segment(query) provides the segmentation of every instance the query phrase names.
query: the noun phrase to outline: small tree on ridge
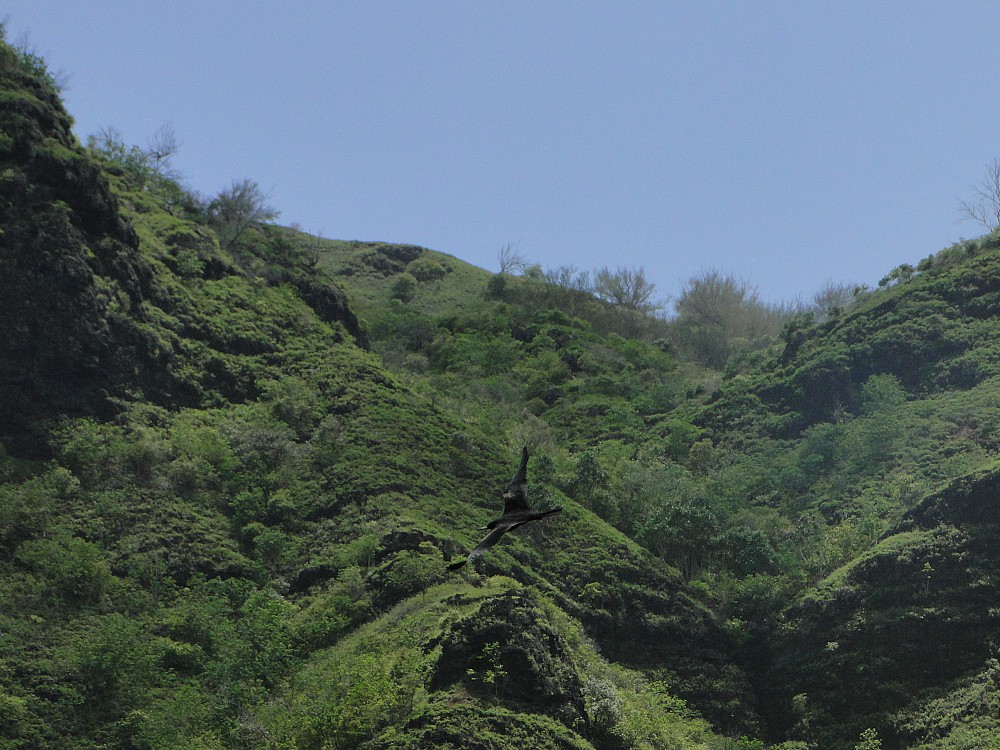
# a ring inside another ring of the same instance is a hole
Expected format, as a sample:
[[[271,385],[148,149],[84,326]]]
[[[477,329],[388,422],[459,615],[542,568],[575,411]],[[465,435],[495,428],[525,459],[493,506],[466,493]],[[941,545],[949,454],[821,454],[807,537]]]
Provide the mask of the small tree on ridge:
[[[225,250],[230,250],[236,245],[247,230],[254,225],[274,221],[281,214],[278,210],[267,204],[268,195],[264,193],[256,182],[248,178],[235,181],[229,188],[220,192],[217,197],[209,203],[208,212],[219,236],[220,244]]]

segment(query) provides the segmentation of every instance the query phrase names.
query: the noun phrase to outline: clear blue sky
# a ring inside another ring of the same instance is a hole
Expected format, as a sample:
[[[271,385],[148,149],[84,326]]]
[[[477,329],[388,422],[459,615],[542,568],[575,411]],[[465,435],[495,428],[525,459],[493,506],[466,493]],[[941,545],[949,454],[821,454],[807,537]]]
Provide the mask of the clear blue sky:
[[[110,125],[140,146],[164,124],[170,124],[182,145],[175,164],[197,191],[212,195],[238,178],[251,177],[268,191],[284,222],[331,237],[422,244],[495,271],[497,250],[507,242],[542,267],[643,266],[662,296],[677,294],[688,277],[715,268],[746,278],[770,301],[808,298],[827,281],[875,283],[895,265],[915,262],[960,238],[982,234],[974,224],[957,224],[959,206],[1000,150],[1000,2],[845,1],[764,2],[543,2],[354,2],[13,0],[5,3],[9,38],[26,37],[54,70],[69,76],[65,97],[81,140]]]

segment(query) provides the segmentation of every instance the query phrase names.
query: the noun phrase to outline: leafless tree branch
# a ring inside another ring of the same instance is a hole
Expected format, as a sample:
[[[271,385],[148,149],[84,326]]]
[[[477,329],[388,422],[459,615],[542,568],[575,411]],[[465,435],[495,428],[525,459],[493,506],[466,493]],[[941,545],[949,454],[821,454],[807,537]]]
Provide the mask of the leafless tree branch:
[[[972,201],[960,200],[959,205],[960,212],[964,218],[960,220],[973,221],[982,225],[991,233],[1000,227],[1000,159],[996,159],[987,166],[986,174],[975,187],[974,196]]]
[[[527,260],[523,256],[516,252],[512,244],[508,242],[499,250],[497,255],[500,267],[500,273],[512,274],[516,272],[521,272],[527,267]]]

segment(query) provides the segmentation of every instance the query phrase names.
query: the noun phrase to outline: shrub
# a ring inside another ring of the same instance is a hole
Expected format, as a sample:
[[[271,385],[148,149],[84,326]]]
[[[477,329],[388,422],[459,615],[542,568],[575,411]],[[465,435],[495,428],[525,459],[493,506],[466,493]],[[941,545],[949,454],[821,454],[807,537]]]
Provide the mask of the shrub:
[[[438,261],[426,256],[422,256],[409,263],[406,267],[407,272],[419,282],[423,283],[440,280],[447,275],[448,269]]]
[[[391,297],[405,303],[412,300],[416,292],[418,281],[412,274],[404,272],[398,276],[391,288]]]

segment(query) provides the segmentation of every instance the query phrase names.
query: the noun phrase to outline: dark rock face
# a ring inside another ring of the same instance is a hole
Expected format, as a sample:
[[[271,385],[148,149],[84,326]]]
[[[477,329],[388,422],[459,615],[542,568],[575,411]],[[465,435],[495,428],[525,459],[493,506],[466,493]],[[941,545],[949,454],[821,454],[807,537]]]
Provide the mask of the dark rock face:
[[[346,297],[341,290],[331,283],[314,276],[299,274],[288,279],[302,298],[316,313],[322,319],[328,322],[341,322],[359,345],[363,348],[369,347],[367,339],[354,312],[349,308]]]
[[[137,396],[166,405],[198,405],[201,392],[175,375],[178,337],[200,338],[214,352],[196,366],[203,371],[202,384],[237,402],[255,395],[255,387],[226,356],[250,357],[271,352],[271,343],[249,340],[234,334],[219,341],[199,330],[185,306],[183,284],[243,274],[219,249],[212,236],[188,221],[177,220],[175,231],[163,230],[161,258],[141,244],[139,236],[123,211],[104,165],[77,142],[55,86],[4,44],[0,48],[0,408],[0,442],[18,455],[45,455],[47,425],[57,418],[81,416],[110,417],[128,400]],[[294,263],[275,264],[275,284],[289,284],[323,321],[340,323],[364,347],[365,336],[343,293],[325,275]],[[179,254],[197,260],[194,266],[180,264]]]
[[[485,601],[478,612],[453,624],[441,642],[441,653],[431,686],[432,690],[442,690],[460,682],[470,693],[496,697],[507,706],[522,706],[525,711],[550,715],[569,727],[586,722],[582,683],[573,665],[573,657],[563,636],[550,624],[544,611],[528,591],[512,591]]]
[[[109,397],[119,392],[132,375],[143,344],[129,317],[148,293],[152,274],[138,254],[138,236],[119,214],[117,202],[99,166],[78,146],[56,92],[25,70],[9,47],[0,53],[1,131],[6,137],[0,145],[0,309],[3,319],[0,329],[0,424],[4,425],[2,438],[9,444],[27,436],[27,424],[59,414],[101,413]]]

